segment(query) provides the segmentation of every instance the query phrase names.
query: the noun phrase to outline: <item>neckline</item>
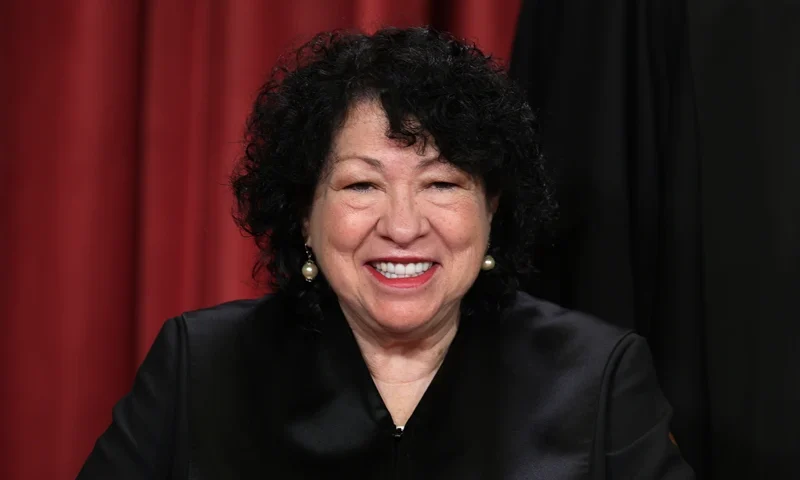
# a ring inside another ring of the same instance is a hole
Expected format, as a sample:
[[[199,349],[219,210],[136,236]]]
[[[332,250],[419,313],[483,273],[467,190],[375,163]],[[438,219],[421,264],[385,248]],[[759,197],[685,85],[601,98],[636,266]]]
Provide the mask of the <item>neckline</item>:
[[[329,323],[335,323],[338,331],[343,334],[345,338],[343,352],[348,356],[347,364],[352,364],[355,370],[353,374],[361,393],[369,406],[373,411],[373,417],[380,429],[394,436],[399,429],[405,433],[412,433],[416,424],[424,420],[442,390],[442,386],[451,375],[452,366],[463,342],[468,321],[463,314],[459,319],[456,334],[451,342],[439,368],[406,422],[401,426],[395,425],[391,415],[372,377],[355,336],[344,315],[338,302],[334,300],[333,305],[329,305],[326,311],[332,313]]]

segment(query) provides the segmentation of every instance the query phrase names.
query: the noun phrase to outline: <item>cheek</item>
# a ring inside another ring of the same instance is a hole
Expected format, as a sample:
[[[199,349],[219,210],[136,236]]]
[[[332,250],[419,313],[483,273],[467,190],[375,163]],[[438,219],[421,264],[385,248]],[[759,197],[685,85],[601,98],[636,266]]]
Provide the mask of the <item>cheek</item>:
[[[316,237],[322,240],[322,244],[331,247],[339,252],[347,253],[355,249],[361,243],[372,227],[373,222],[369,211],[356,210],[341,202],[328,202],[320,207],[316,213],[318,217]]]
[[[474,250],[481,251],[488,236],[488,215],[485,208],[483,210],[476,202],[464,202],[455,208],[444,211],[439,211],[432,221],[452,251],[459,252]]]

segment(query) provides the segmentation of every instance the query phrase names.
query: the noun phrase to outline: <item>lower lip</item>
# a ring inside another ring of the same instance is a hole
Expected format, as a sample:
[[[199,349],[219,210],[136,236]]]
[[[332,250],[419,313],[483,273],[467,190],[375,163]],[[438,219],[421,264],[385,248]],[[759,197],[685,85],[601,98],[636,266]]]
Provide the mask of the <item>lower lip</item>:
[[[438,265],[434,264],[430,268],[420,275],[412,277],[400,278],[387,278],[370,265],[366,266],[372,275],[382,284],[396,288],[403,288],[407,289],[420,287],[429,281],[438,267]]]

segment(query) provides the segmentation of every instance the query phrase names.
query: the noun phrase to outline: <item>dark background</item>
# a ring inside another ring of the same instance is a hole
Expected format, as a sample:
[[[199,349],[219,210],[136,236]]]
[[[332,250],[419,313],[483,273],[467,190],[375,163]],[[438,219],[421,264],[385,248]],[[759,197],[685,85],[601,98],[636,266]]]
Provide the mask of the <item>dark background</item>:
[[[722,0],[697,2],[610,0],[601,2],[527,0],[524,4],[510,70],[529,86],[530,102],[540,110],[543,141],[559,184],[562,218],[540,253],[542,276],[529,282],[529,288],[543,296],[636,329],[649,339],[664,390],[675,408],[673,431],[683,452],[702,478],[797,478],[800,449],[800,387],[797,370],[800,365],[800,317],[795,306],[800,289],[800,8],[797,2]]]

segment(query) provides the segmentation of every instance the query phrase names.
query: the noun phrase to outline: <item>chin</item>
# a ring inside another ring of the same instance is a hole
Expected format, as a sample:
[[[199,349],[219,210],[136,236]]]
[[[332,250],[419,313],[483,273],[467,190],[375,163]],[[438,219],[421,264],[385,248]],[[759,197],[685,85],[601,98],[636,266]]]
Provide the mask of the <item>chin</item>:
[[[395,305],[378,304],[372,315],[373,320],[381,327],[386,330],[398,333],[405,333],[414,331],[430,323],[435,312],[421,311],[417,308],[404,302],[389,302]]]

